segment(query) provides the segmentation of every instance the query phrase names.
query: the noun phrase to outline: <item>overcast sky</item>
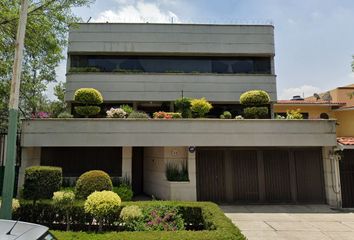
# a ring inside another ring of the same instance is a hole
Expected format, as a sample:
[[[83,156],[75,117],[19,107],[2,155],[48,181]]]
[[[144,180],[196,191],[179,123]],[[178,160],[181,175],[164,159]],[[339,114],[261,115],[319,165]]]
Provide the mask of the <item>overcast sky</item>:
[[[322,92],[336,87],[354,83],[354,75],[351,71],[351,62],[354,51],[354,0],[348,0],[211,0],[97,0],[88,8],[77,8],[73,11],[85,21],[92,17],[91,21],[104,22],[171,22],[172,17],[174,22],[191,23],[267,23],[272,22],[275,27],[275,42],[276,56],[275,60],[277,79],[278,99],[287,99],[295,95],[311,95],[315,92]],[[58,69],[58,80],[65,81],[65,61]]]

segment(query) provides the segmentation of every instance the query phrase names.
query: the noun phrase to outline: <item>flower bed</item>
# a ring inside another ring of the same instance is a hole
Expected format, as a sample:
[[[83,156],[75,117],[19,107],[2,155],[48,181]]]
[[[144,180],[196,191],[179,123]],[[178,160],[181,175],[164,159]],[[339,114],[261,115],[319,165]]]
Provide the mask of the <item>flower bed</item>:
[[[58,209],[50,200],[42,200],[37,203],[35,207],[28,201],[22,201],[21,206],[14,216],[14,220],[20,216],[22,221],[27,221],[34,222],[45,225],[56,231],[52,232],[60,239],[140,239],[233,239],[245,239],[240,232],[223,213],[216,204],[203,202],[183,202],[161,201],[131,202],[124,202],[119,210],[126,206],[136,205],[143,209],[149,208],[151,209],[156,208],[167,207],[176,208],[183,219],[186,230],[168,231],[151,231],[127,232],[123,225],[119,219],[119,214],[115,214],[107,219],[103,228],[106,232],[102,234],[95,234],[98,225],[92,224],[92,217],[85,213],[83,209],[83,202],[77,201],[70,210],[71,220],[72,218],[71,228],[73,232],[57,231],[65,229],[65,214],[62,209]],[[86,233],[82,232],[74,232],[76,231],[86,231]]]

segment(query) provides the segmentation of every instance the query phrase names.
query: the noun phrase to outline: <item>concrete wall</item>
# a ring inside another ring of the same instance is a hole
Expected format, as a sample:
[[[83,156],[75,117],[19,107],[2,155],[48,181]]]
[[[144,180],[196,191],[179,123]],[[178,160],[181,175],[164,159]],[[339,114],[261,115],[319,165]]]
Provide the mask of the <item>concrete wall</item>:
[[[186,54],[190,53],[201,54],[226,54],[230,55],[239,54],[257,54],[274,55],[274,30],[273,26],[267,25],[262,26],[258,25],[254,26],[250,25],[207,25],[185,24],[139,24],[119,23],[115,24],[95,23],[85,24],[79,24],[79,28],[71,28],[69,35],[69,42],[68,53],[88,53],[92,52],[109,53],[147,53]]]
[[[102,94],[105,101],[173,101],[181,97],[182,89],[185,97],[198,98],[204,97],[210,101],[215,102],[238,102],[241,94],[246,91],[256,89],[261,89],[267,91],[270,95],[272,101],[276,101],[276,79],[275,75],[252,75],[240,74],[236,75],[210,74],[132,74],[110,73],[76,73],[67,75],[66,91],[65,98],[66,101],[73,101],[75,91],[80,88],[87,87],[97,88]]]
[[[144,119],[82,119],[47,119],[27,120],[23,121],[21,145],[25,147],[38,146],[151,146],[285,146],[289,147],[294,146],[336,146],[335,121],[333,120],[239,120],[197,119],[163,120],[152,119],[148,120]]]
[[[40,165],[41,153],[41,148],[39,147],[22,147],[21,164],[19,171],[18,188],[18,195],[20,190],[23,186],[24,182],[25,170],[27,167],[34,166],[38,166]]]
[[[331,206],[336,208],[340,208],[341,206],[341,192],[339,168],[339,164],[338,159],[334,154],[334,148],[330,147],[324,147],[322,151],[323,159],[325,190],[327,203]]]
[[[195,170],[193,173],[193,168],[195,169],[195,163],[193,164],[193,160],[191,157],[191,162],[188,161],[189,158],[186,147],[148,147],[144,149],[144,192],[149,195],[154,196],[159,199],[168,200],[177,200],[196,201],[196,193]],[[188,182],[173,182],[167,181],[165,174],[166,164],[170,162],[179,163],[183,161],[187,161],[192,166],[188,167],[192,170],[190,174],[191,180]]]

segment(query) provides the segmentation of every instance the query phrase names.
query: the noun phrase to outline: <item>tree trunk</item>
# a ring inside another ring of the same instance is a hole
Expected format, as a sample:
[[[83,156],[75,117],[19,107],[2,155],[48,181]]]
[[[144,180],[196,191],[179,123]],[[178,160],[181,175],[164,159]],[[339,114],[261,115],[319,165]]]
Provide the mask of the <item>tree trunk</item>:
[[[66,218],[67,222],[66,231],[69,231],[70,229],[70,220],[69,211],[66,211]]]
[[[99,227],[98,231],[101,232],[102,232],[103,226],[103,219],[100,219],[99,222]]]

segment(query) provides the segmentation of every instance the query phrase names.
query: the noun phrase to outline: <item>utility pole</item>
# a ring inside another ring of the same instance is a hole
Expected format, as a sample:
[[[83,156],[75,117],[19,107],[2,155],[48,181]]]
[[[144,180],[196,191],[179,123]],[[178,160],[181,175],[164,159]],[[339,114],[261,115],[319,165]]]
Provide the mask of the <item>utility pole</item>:
[[[19,94],[22,66],[24,43],[25,33],[27,20],[28,4],[28,0],[21,0],[21,5],[19,22],[15,46],[15,55],[13,67],[13,74],[12,78],[9,105],[8,130],[8,135],[7,139],[5,169],[3,185],[2,198],[2,202],[0,212],[0,218],[5,219],[12,219],[12,201],[14,189],[15,175],[16,151],[17,129],[18,110],[19,100]]]

